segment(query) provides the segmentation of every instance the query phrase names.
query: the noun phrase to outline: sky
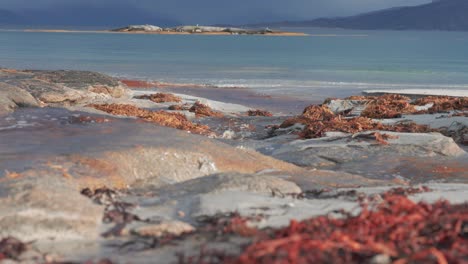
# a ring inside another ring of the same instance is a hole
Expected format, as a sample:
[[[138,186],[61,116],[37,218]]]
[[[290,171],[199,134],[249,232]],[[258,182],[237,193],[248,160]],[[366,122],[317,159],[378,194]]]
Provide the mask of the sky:
[[[23,12],[27,10],[45,10],[50,13],[79,8],[79,10],[106,8],[143,12],[154,16],[161,17],[184,23],[213,24],[222,23],[243,24],[250,23],[289,20],[304,20],[322,17],[346,16],[376,10],[398,6],[416,5],[430,2],[432,0],[235,0],[115,0],[0,0],[0,9],[4,9],[17,12]]]

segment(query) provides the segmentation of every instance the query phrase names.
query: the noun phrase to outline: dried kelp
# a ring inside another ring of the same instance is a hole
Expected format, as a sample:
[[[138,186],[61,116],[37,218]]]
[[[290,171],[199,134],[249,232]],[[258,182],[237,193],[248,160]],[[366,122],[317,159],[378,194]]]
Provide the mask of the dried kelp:
[[[119,115],[137,117],[146,120],[146,121],[156,123],[160,125],[179,129],[199,134],[207,135],[211,133],[208,127],[190,122],[183,114],[175,113],[171,113],[163,111],[152,111],[131,105],[125,104],[93,104],[87,106],[115,115]]]
[[[189,111],[191,107],[191,105],[189,104],[180,104],[178,105],[172,105],[168,107],[169,110],[176,111]]]
[[[105,205],[105,209],[103,218],[103,222],[108,224],[112,223],[116,225],[102,235],[103,237],[120,236],[126,225],[134,221],[144,221],[134,214],[128,212],[136,206],[130,203],[121,202],[119,199],[120,194],[117,191],[106,188],[102,188],[94,190],[94,191],[88,188],[81,190],[81,194],[91,199],[98,204]]]
[[[28,250],[29,246],[28,244],[21,241],[13,237],[9,237],[2,239],[0,242],[0,262],[7,259],[17,260],[20,256],[22,254]]]
[[[270,117],[274,115],[270,112],[265,110],[255,109],[257,110],[250,110],[247,112],[248,116],[259,116]]]
[[[391,118],[398,118],[405,114],[409,114],[417,112],[415,106],[410,104],[411,99],[405,96],[394,94],[385,95],[369,100],[367,106],[361,114],[362,117],[374,118],[378,119]]]
[[[459,97],[437,96],[428,96],[416,100],[414,103],[416,105],[425,105],[434,104],[426,111],[421,112],[423,113],[442,113],[452,111],[468,111],[468,97]]]
[[[280,126],[280,128],[286,128],[294,125],[295,124],[301,124],[305,125],[304,129],[298,134],[302,138],[317,138],[325,136],[325,132],[341,132],[354,134],[357,133],[376,130],[383,131],[406,132],[421,133],[434,131],[425,125],[420,125],[410,122],[401,122],[391,125],[385,125],[366,117],[362,117],[348,118],[342,115],[335,115],[327,106],[319,105],[321,106],[313,105],[305,109],[302,115],[290,118],[284,121]],[[380,134],[374,134],[375,139],[380,143],[386,144],[386,139]],[[389,139],[387,134],[386,138]]]
[[[276,229],[257,230],[251,232],[252,236],[251,242],[243,247],[242,253],[236,256],[217,251],[202,250],[200,256],[190,257],[181,257],[178,263],[216,263],[221,259],[223,263],[234,264],[279,263],[374,263],[378,259],[385,259],[385,263],[464,263],[468,256],[468,230],[468,204],[453,205],[445,201],[440,201],[433,204],[423,202],[415,203],[404,195],[428,191],[426,188],[413,188],[411,189],[396,189],[383,194],[380,203],[371,208],[363,204],[360,213],[356,215],[343,211],[334,212],[341,213],[342,217],[321,216],[302,221],[292,221],[288,227]],[[243,221],[236,220],[236,222],[246,225]]]
[[[146,99],[152,101],[156,103],[175,102],[177,103],[182,102],[182,98],[179,97],[172,94],[164,93],[155,93],[157,94],[143,95],[134,97],[137,99]]]
[[[213,110],[207,105],[200,103],[202,102],[197,101],[189,110],[191,112],[195,113],[196,117],[222,117],[225,116],[221,113]]]

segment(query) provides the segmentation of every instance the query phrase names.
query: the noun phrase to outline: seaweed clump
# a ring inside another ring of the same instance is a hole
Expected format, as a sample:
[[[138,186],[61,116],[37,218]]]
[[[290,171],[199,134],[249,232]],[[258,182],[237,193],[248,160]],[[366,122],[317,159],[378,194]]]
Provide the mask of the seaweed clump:
[[[292,220],[288,227],[276,229],[256,230],[249,230],[248,234],[252,241],[243,246],[239,255],[231,255],[221,252],[202,250],[200,256],[179,259],[179,263],[218,263],[216,260],[231,264],[282,263],[437,263],[464,263],[468,254],[468,235],[467,231],[468,221],[468,204],[453,205],[446,201],[441,201],[431,204],[423,202],[415,203],[405,196],[409,191],[396,190],[381,195],[383,201],[372,206],[362,203],[362,210],[356,216],[345,211],[334,212],[344,217],[336,218],[328,216],[321,216],[301,221]],[[247,225],[245,221],[234,219],[238,226],[230,231],[245,230],[241,225]]]
[[[287,128],[299,123],[305,126],[299,134],[300,137],[306,139],[324,137],[326,132],[341,132],[353,134],[368,131],[376,130],[383,131],[405,132],[420,133],[429,132],[433,131],[426,125],[419,125],[413,122],[402,122],[391,125],[385,125],[366,117],[361,117],[348,118],[342,115],[335,115],[326,105],[312,105],[305,109],[302,115],[290,118],[284,121],[280,126],[280,128]],[[380,136],[377,134],[376,138]]]
[[[428,96],[416,100],[414,103],[416,105],[423,105],[434,104],[427,111],[427,113],[437,113],[453,111],[468,111],[468,97],[459,97],[437,96]]]
[[[127,86],[131,88],[150,88],[155,86],[155,84],[151,82],[144,81],[138,80],[127,80],[123,79],[125,80],[120,80],[120,82],[121,82]]]
[[[0,262],[7,259],[16,260],[20,257],[19,256],[28,250],[29,246],[28,244],[21,241],[16,238],[12,237],[8,237],[3,239],[0,241]]]
[[[215,111],[209,107],[209,106],[198,101],[188,110],[191,112],[195,113],[196,117],[223,117],[224,115],[222,113]]]
[[[369,102],[367,106],[361,114],[362,117],[374,118],[378,119],[391,118],[400,118],[404,114],[411,114],[417,112],[416,108],[410,103],[411,99],[405,96],[394,94],[389,94],[374,98],[369,98]]]
[[[249,110],[247,113],[248,116],[256,116],[271,117],[274,115],[270,112],[269,111],[256,109],[257,110]]]
[[[155,93],[157,94],[143,95],[134,97],[137,99],[146,99],[152,101],[156,103],[175,102],[177,103],[182,102],[182,99],[179,97],[175,95],[166,93]]]
[[[168,107],[169,110],[176,111],[189,111],[191,107],[190,104],[179,104],[175,105],[172,105]]]
[[[109,113],[113,115],[117,115],[137,117],[149,122],[155,123],[164,126],[178,129],[188,131],[194,133],[205,135],[211,134],[210,133],[209,127],[203,125],[195,124],[188,120],[183,114],[175,113],[171,113],[163,111],[152,111],[145,109],[139,108],[135,106],[126,104],[93,104],[87,106]]]

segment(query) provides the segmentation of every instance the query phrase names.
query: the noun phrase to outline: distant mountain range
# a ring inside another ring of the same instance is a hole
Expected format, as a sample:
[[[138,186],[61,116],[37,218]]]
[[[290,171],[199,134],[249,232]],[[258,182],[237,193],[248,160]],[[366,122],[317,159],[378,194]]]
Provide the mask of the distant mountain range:
[[[336,28],[372,30],[376,29],[395,30],[435,30],[458,31],[468,31],[468,0],[438,0],[431,3],[417,6],[393,8],[349,17],[331,18],[323,18],[306,21],[290,21],[271,23],[265,23],[254,25],[260,27],[319,27]]]
[[[115,7],[101,8],[81,6],[70,8],[61,8],[42,10],[26,10],[14,12],[0,9],[0,26],[78,26],[95,26],[110,27],[121,26],[131,24],[154,24],[164,26],[168,26],[180,24],[178,21],[158,15],[154,15],[139,9],[128,7]]]

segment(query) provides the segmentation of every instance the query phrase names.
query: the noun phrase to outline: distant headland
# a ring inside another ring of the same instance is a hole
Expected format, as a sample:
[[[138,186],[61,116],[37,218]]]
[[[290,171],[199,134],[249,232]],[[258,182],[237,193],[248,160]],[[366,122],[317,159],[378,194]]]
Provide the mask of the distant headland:
[[[229,27],[190,25],[180,26],[168,28],[163,28],[158,26],[145,24],[147,25],[131,25],[121,28],[106,30],[96,30],[92,31],[74,30],[52,29],[30,29],[24,31],[33,32],[80,32],[87,33],[85,32],[96,33],[119,33],[142,34],[181,35],[188,35],[192,34],[201,35],[256,35],[279,36],[306,36],[309,34],[298,32],[290,32],[274,30],[268,28],[258,29],[249,29]]]

